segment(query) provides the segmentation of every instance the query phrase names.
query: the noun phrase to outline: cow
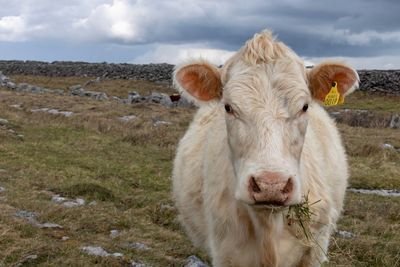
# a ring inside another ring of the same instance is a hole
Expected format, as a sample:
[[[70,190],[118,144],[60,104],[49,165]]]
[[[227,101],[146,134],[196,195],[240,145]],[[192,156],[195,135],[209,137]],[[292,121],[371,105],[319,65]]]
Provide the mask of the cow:
[[[187,61],[174,69],[173,81],[176,88],[199,107],[187,131],[179,143],[174,161],[173,176],[173,195],[180,221],[194,245],[205,249],[211,257],[213,266],[242,266],[246,267],[269,266],[318,266],[327,259],[328,243],[342,210],[348,176],[348,168],[346,154],[336,125],[321,104],[334,87],[341,100],[358,88],[359,78],[357,72],[347,65],[337,62],[324,62],[308,70],[298,55],[283,43],[276,39],[270,31],[266,30],[256,34],[219,69],[204,59]],[[306,229],[299,226],[302,222],[294,220],[288,213],[291,207],[301,207],[305,202],[309,203],[310,219]]]

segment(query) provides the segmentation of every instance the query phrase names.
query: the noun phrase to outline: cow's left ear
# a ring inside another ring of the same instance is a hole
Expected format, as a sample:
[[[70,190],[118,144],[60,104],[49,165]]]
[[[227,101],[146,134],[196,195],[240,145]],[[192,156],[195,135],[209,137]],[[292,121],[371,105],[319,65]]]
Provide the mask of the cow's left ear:
[[[331,62],[325,62],[316,66],[309,71],[308,72],[309,87],[313,97],[321,101],[325,101],[326,96],[330,93],[336,82],[336,88],[340,95],[340,102],[344,101],[344,97],[348,95],[358,88],[359,82],[359,77],[356,71],[352,68],[341,63]]]

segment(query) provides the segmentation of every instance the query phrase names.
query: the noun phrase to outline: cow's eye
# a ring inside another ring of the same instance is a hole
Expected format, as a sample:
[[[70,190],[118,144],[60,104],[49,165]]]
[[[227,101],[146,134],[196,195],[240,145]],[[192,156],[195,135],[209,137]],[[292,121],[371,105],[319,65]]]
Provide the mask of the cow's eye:
[[[305,112],[307,111],[309,106],[307,105],[309,104],[305,104],[302,109],[304,113]]]
[[[233,110],[231,106],[232,105],[226,104],[224,105],[226,106],[224,106],[227,113],[232,114],[233,114]]]

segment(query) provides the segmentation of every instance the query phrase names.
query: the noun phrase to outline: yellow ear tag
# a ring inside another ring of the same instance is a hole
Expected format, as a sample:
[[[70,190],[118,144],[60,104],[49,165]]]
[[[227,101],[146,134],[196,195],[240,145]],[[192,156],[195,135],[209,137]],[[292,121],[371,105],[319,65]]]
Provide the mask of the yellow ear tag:
[[[333,82],[332,85],[330,92],[325,96],[324,105],[327,106],[333,106],[338,104],[341,97],[339,92],[337,88],[337,82]],[[344,102],[344,98],[343,97],[341,102]]]

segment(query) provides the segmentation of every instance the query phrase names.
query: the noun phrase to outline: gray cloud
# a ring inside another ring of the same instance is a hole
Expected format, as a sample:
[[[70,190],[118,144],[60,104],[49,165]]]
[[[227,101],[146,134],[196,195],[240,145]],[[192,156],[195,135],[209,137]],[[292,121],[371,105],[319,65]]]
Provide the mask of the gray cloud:
[[[400,53],[400,25],[398,17],[400,10],[400,1],[391,0],[380,1],[366,0],[353,0],[322,1],[300,0],[267,1],[257,0],[251,1],[173,0],[169,1],[155,0],[150,1],[138,0],[90,0],[86,1],[70,0],[36,0],[12,1],[0,0],[0,42],[4,44],[16,42],[42,42],[48,40],[55,45],[69,43],[73,46],[81,45],[86,47],[93,43],[99,46],[130,47],[135,46],[146,47],[150,50],[165,51],[159,47],[187,48],[191,44],[204,49],[225,50],[233,51],[237,49],[253,34],[265,28],[271,28],[279,38],[290,46],[301,56],[310,58],[331,57],[397,57]],[[150,57],[147,52],[146,57],[138,55],[141,59]]]

